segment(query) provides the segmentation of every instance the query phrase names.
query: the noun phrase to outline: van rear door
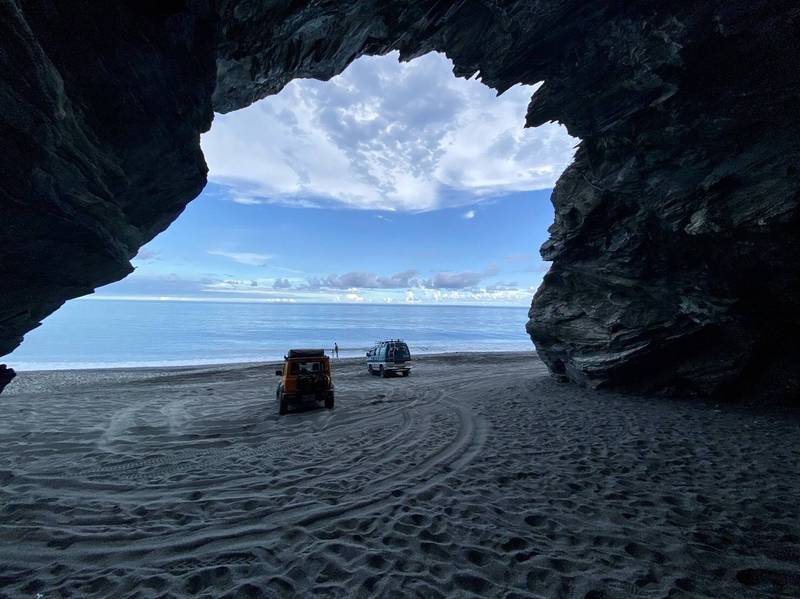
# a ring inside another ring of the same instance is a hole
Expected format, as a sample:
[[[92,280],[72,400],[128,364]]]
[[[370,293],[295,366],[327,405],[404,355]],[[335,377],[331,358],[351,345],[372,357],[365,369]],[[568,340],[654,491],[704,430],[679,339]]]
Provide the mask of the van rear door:
[[[411,359],[410,353],[408,347],[405,343],[396,343],[392,345],[393,361],[396,363],[403,363]]]

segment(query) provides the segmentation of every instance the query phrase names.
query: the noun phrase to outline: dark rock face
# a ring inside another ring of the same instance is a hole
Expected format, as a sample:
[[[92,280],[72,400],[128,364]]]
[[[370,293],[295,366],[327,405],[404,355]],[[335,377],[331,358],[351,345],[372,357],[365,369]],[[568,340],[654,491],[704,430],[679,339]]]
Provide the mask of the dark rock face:
[[[690,15],[665,14],[638,24],[625,20],[606,25],[604,40],[581,51],[591,65],[604,64],[605,73],[581,73],[569,68],[549,79],[529,109],[528,124],[535,125],[569,112],[571,132],[583,139],[574,163],[562,176],[552,197],[557,218],[541,254],[554,263],[532,304],[528,329],[552,371],[588,385],[706,395],[724,393],[785,397],[800,391],[797,370],[800,296],[798,227],[799,223],[800,95],[800,10],[785,3],[729,3],[723,8],[697,4]],[[605,88],[599,99],[577,106],[571,104],[592,96],[593,85]]]
[[[217,19],[208,2],[192,2],[172,15],[162,13],[157,2],[23,1],[2,0],[0,6],[0,226],[0,356],[14,350],[24,335],[66,300],[93,292],[96,287],[121,279],[133,270],[129,262],[140,246],[166,228],[204,187],[207,169],[199,146],[199,133],[209,128],[213,115],[209,98],[214,88],[214,56]]]
[[[0,392],[15,378],[16,374],[14,370],[8,367],[4,364],[0,364]]]
[[[24,334],[65,300],[127,275],[135,251],[172,221],[205,184],[205,169],[198,136],[210,126],[212,111],[233,111],[279,90],[294,77],[330,78],[359,56],[399,50],[404,60],[435,50],[448,54],[459,77],[480,73],[481,80],[501,92],[517,83],[545,82],[530,102],[528,126],[558,119],[583,140],[574,164],[563,174],[553,195],[557,218],[542,253],[554,263],[532,305],[528,330],[552,371],[589,386],[704,394],[720,393],[731,387],[784,397],[800,389],[796,373],[798,318],[798,204],[800,17],[796,3],[782,0],[675,2],[648,0],[629,2],[443,0],[438,2],[359,0],[308,2],[253,0],[97,3],[5,0],[0,3],[0,64],[1,137],[0,228],[5,243],[0,256],[0,356],[14,348]]]

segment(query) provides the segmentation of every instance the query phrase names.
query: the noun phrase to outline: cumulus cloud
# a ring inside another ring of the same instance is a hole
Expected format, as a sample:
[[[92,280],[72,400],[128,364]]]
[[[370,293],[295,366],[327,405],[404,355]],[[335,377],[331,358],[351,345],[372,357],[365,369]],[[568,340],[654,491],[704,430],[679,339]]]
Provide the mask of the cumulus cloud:
[[[297,80],[290,83],[281,93],[235,113],[217,116],[211,131],[202,137],[202,145],[210,168],[209,179],[228,187],[232,201],[245,205],[284,203],[313,207],[330,203],[356,208],[417,211],[474,203],[491,194],[551,187],[571,159],[575,142],[559,124],[548,124],[535,129],[523,129],[524,119],[533,86],[516,86],[500,97],[476,80],[456,79],[452,74],[452,63],[442,55],[432,53],[408,63],[398,63],[396,52],[382,57],[361,57],[342,74],[329,81]]]
[[[351,291],[344,296],[345,301],[349,302],[353,302],[360,303],[365,301],[365,298],[361,295],[355,292]]]
[[[429,278],[421,278],[416,270],[408,270],[388,276],[381,276],[371,272],[360,271],[341,274],[331,274],[325,277],[310,278],[304,288],[317,290],[322,289],[345,290],[351,291],[369,289],[450,289],[448,290],[475,288],[480,284],[483,279],[498,274],[498,267],[492,263],[487,269],[480,271],[451,272],[447,271],[433,273]]]
[[[207,253],[211,255],[224,257],[240,264],[251,266],[264,266],[271,259],[271,255],[247,252],[231,252],[215,250],[209,250]]]
[[[427,288],[436,289],[462,289],[475,286],[479,284],[483,277],[483,273],[477,272],[441,272],[435,274],[432,278],[425,281],[422,286]]]
[[[436,290],[456,290],[467,289],[477,287],[484,278],[495,276],[499,273],[499,269],[497,265],[493,263],[481,272],[472,271],[458,272],[441,272],[437,273],[431,278],[421,282],[421,287]]]
[[[421,303],[422,300],[418,299],[413,291],[409,290],[407,290],[404,295],[404,302],[407,303]]]
[[[311,288],[348,289],[396,289],[416,286],[417,270],[408,270],[389,276],[380,276],[370,272],[351,272],[340,275],[332,274],[322,278],[311,278],[307,285]]]

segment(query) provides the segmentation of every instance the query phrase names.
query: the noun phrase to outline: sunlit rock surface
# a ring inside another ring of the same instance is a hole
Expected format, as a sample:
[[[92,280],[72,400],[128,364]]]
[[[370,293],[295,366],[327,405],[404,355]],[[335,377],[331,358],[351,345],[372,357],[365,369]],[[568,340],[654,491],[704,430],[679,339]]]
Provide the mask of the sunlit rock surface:
[[[405,60],[437,49],[454,60],[456,76],[474,75],[501,92],[517,83],[545,82],[533,98],[527,118],[530,126],[557,119],[583,140],[574,164],[563,175],[553,196],[557,219],[542,252],[554,264],[533,302],[528,328],[543,359],[554,372],[589,386],[705,395],[728,391],[785,399],[798,391],[798,219],[800,14],[795,1],[745,1],[598,3],[571,1],[397,1],[281,2],[264,0],[95,3],[5,0],[0,5],[0,100],[1,154],[0,354],[9,353],[29,330],[67,299],[127,275],[136,249],[166,227],[204,186],[206,167],[199,149],[199,134],[210,126],[212,109],[227,113],[275,92],[295,77],[330,78],[359,56],[399,50]]]

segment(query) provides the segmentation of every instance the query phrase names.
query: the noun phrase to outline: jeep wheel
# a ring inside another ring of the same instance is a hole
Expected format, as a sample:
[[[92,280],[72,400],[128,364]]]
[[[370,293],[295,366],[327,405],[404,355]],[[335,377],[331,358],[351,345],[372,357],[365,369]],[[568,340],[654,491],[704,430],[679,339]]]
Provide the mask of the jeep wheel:
[[[325,400],[325,408],[330,410],[334,408],[334,396],[332,392]]]
[[[408,377],[410,375],[410,371],[407,370],[403,372],[403,377]]]
[[[279,415],[284,415],[287,413],[288,409],[288,403],[286,398],[284,397],[280,397],[279,402]]]

